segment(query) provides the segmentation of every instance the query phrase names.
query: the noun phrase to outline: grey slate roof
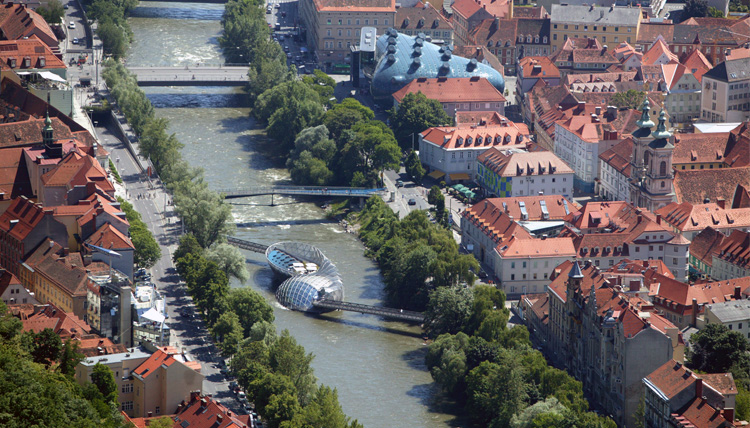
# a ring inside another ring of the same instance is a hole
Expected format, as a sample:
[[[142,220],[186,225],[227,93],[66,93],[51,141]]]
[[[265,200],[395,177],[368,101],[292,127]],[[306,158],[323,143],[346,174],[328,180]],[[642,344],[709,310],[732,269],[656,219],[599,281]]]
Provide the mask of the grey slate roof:
[[[740,58],[742,59],[730,60],[722,62],[704,74],[704,78],[707,76],[714,79],[727,82],[731,82],[750,79],[750,58]]]
[[[707,306],[713,314],[723,323],[739,321],[750,319],[750,300],[735,300],[726,302],[711,304]]]
[[[556,4],[552,4],[550,14],[552,23],[565,22],[563,23],[576,22],[591,25],[618,25],[635,26],[640,19],[641,13],[640,8],[613,7],[615,8],[603,7],[597,7],[569,5],[564,6]]]

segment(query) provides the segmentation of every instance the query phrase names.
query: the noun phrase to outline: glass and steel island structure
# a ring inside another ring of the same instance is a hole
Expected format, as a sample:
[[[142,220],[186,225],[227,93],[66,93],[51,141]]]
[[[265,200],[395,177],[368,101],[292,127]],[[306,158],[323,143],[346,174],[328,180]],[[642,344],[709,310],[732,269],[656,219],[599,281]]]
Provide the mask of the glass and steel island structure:
[[[326,310],[313,306],[314,301],[323,299],[339,301],[343,300],[344,294],[344,287],[338,269],[319,249],[309,244],[297,242],[279,242],[268,247],[265,254],[268,262],[275,275],[283,280],[276,292],[277,300],[284,306],[293,310],[308,312],[321,312]]]

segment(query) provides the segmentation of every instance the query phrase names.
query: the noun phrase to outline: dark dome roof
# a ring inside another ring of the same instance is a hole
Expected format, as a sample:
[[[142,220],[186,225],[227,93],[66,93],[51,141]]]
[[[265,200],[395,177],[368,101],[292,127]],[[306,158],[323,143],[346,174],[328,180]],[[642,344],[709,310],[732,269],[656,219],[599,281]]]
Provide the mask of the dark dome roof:
[[[377,43],[376,57],[378,61],[372,81],[372,92],[375,97],[387,97],[405,86],[414,79],[443,77],[452,78],[463,78],[477,76],[487,78],[500,92],[504,92],[505,86],[503,75],[488,65],[472,63],[469,59],[452,55],[450,46],[442,47],[426,41],[418,36],[409,36],[398,33],[395,29],[391,28],[378,38]]]

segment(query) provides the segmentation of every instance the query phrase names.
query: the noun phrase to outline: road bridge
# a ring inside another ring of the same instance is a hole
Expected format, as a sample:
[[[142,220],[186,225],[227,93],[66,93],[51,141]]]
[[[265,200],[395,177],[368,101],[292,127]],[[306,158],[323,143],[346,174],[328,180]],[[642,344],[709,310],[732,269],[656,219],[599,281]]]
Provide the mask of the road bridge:
[[[231,189],[219,190],[219,193],[225,194],[225,199],[233,199],[247,197],[266,195],[290,195],[317,196],[356,197],[367,197],[378,196],[384,193],[388,189],[384,188],[335,187],[311,186],[268,186],[243,189]]]
[[[392,308],[340,301],[324,299],[313,301],[313,306],[324,309],[330,309],[357,312],[367,314],[371,314],[394,319],[413,322],[424,323],[424,313]]]
[[[140,86],[241,86],[247,84],[249,67],[247,66],[202,65],[198,66],[170,67],[164,66],[126,67],[135,75],[137,82]]]

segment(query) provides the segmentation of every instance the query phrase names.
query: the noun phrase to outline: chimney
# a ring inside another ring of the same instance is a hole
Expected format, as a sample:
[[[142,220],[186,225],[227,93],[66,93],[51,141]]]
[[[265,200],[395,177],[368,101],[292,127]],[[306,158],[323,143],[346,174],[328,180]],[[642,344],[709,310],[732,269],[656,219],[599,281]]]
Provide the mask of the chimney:
[[[613,106],[607,106],[607,113],[611,118],[610,120],[617,118],[617,114],[618,110],[617,107]]]
[[[737,285],[734,288],[734,296],[733,296],[735,300],[741,300],[741,287]]]
[[[21,220],[15,219],[11,220],[10,219],[9,226],[9,231],[13,229],[20,221]]]
[[[725,408],[723,411],[723,415],[726,420],[731,423],[735,422],[734,421],[734,414],[735,410],[732,408]]]
[[[702,395],[703,389],[703,380],[700,378],[698,378],[697,377],[695,386],[696,390],[696,397],[700,398],[704,395]]]
[[[147,411],[147,417],[149,417],[149,418],[153,416],[153,412],[149,411],[148,413]]]
[[[698,312],[698,308],[697,299],[693,297],[692,302],[692,326],[695,327],[696,325],[697,316]]]
[[[595,114],[598,116],[602,115],[601,114],[602,109],[601,106],[596,106],[595,109]]]
[[[655,214],[656,216],[656,223],[660,225],[661,223],[661,214],[657,214],[659,213]]]
[[[643,218],[642,214],[637,214],[637,224],[643,223],[642,222]]]
[[[207,402],[206,398],[202,398],[200,408],[203,409],[207,407]]]
[[[216,419],[217,423],[220,425],[222,422],[223,424],[223,415],[221,414],[217,414]]]
[[[721,209],[725,209],[725,199],[721,197],[719,197],[718,199],[717,197],[716,203]]]

